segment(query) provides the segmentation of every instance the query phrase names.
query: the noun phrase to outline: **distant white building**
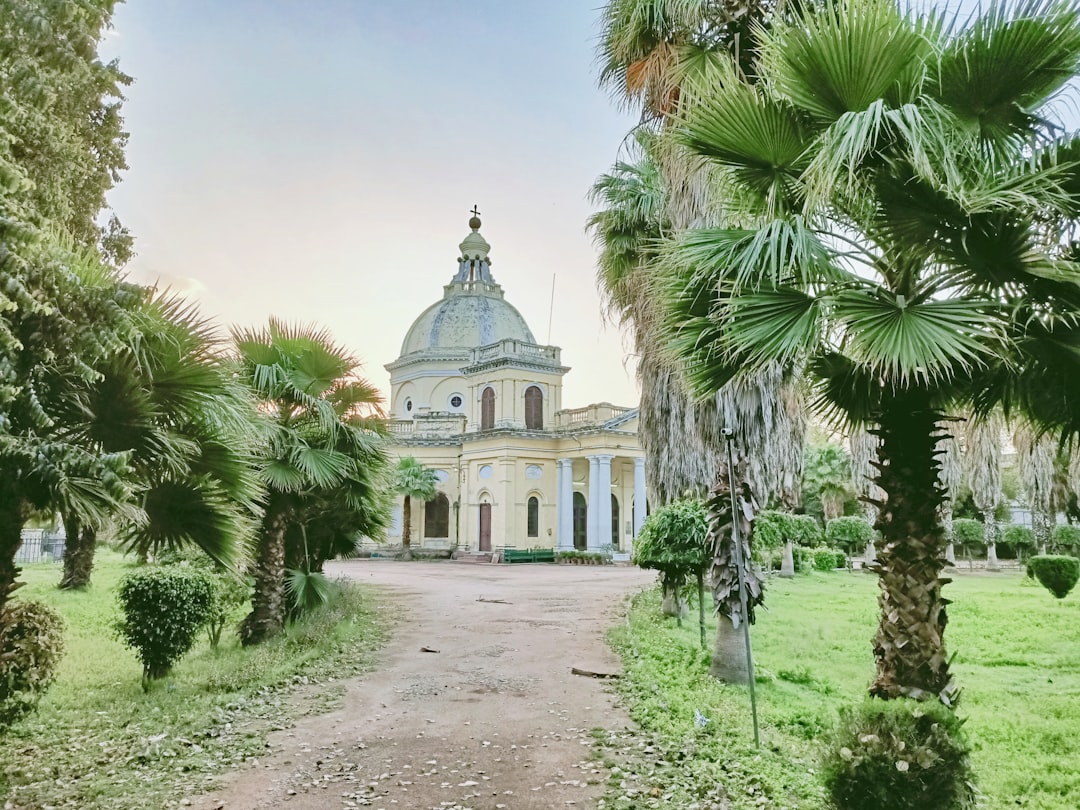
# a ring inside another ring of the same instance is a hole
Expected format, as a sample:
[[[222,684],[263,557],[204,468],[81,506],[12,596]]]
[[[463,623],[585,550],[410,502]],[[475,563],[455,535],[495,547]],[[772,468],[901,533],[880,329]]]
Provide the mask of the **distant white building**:
[[[482,222],[475,215],[469,222],[471,231],[461,244],[457,270],[438,301],[422,312],[405,335],[400,356],[386,367],[391,376],[392,452],[399,457],[412,456],[437,474],[440,492],[429,503],[413,504],[413,548],[456,549],[479,552],[496,550],[502,546],[628,551],[647,513],[644,456],[637,438],[638,409],[601,403],[575,409],[563,409],[562,378],[570,369],[562,364],[560,348],[538,344],[520,312],[507,301],[491,273],[490,246],[479,231]],[[399,497],[388,541],[400,543],[402,503]]]

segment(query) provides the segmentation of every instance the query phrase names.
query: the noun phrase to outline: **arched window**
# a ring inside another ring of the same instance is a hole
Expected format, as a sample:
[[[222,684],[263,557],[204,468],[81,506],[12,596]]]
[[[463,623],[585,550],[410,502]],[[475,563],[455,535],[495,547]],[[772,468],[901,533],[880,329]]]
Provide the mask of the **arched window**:
[[[495,401],[494,389],[488,387],[482,392],[481,401],[481,430],[488,430],[494,428]]]
[[[525,393],[525,425],[527,429],[534,429],[538,430],[543,429],[543,394],[539,387],[535,386],[530,386]]]
[[[616,549],[620,549],[620,533],[619,528],[620,526],[619,503],[615,494],[611,494],[611,513],[612,517],[611,532],[611,543]]]
[[[424,538],[449,538],[449,504],[448,497],[443,493],[437,493],[433,499],[426,502],[424,513]]]
[[[534,496],[529,498],[527,504],[527,536],[531,538],[535,538],[539,536],[539,503],[538,498]]]

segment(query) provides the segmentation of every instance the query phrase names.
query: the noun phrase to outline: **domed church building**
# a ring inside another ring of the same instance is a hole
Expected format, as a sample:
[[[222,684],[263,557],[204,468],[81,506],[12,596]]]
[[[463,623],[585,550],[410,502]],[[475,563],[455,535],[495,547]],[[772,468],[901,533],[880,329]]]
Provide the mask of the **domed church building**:
[[[573,409],[563,408],[562,379],[570,369],[562,363],[560,347],[539,344],[524,318],[508,300],[491,273],[490,245],[480,233],[481,221],[475,214],[460,248],[457,271],[443,290],[442,298],[422,312],[405,334],[400,356],[386,367],[392,377],[390,397],[392,452],[399,457],[412,456],[437,475],[439,492],[427,503],[412,503],[412,547],[480,553],[539,547],[628,553],[647,512],[644,458],[637,436],[638,409],[601,403]],[[399,496],[387,541],[400,544],[402,501]]]

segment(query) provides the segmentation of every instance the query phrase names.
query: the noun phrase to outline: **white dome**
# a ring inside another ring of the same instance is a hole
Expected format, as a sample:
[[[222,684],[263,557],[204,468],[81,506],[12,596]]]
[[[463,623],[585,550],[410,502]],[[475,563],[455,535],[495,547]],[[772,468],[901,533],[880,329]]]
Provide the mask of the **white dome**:
[[[484,289],[470,290],[466,284],[452,284],[447,289],[446,297],[428,308],[416,319],[405,336],[401,351],[402,356],[433,349],[446,349],[457,348],[466,350],[508,339],[515,339],[535,344],[534,337],[523,317],[511,304],[504,300],[497,285],[474,285]]]

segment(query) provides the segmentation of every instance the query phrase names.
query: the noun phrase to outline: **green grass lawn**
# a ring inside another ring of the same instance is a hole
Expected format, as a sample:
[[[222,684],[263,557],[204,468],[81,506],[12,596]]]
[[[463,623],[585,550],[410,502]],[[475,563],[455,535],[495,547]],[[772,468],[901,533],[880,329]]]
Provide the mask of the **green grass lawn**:
[[[764,611],[753,629],[762,748],[753,749],[748,690],[716,684],[707,675],[709,653],[699,650],[696,615],[680,629],[659,614],[659,595],[653,590],[636,598],[628,626],[613,631],[613,641],[624,657],[627,676],[620,682],[634,718],[643,725],[662,763],[636,764],[638,781],[650,787],[659,804],[618,797],[621,789],[613,786],[606,807],[712,807],[728,801],[737,808],[821,808],[825,800],[816,773],[823,737],[835,721],[839,707],[860,702],[874,673],[870,641],[876,626],[876,578],[860,573],[805,573],[794,580],[769,580]],[[984,807],[1074,810],[1080,806],[1080,592],[1057,601],[1045,589],[1020,575],[960,575],[945,590],[951,600],[946,646],[954,654],[953,673],[963,690],[959,710],[974,746],[973,761]],[[695,709],[709,720],[704,727],[695,725]]]
[[[172,675],[144,694],[140,684],[141,668],[133,653],[118,641],[112,627],[118,615],[115,586],[129,566],[119,554],[100,550],[91,588],[85,592],[61,592],[55,587],[61,573],[56,565],[26,565],[22,579],[28,583],[15,597],[42,600],[57,609],[66,621],[66,652],[58,678],[35,713],[0,736],[0,795],[15,807],[100,808],[151,808],[175,806],[181,798],[213,787],[216,776],[263,752],[268,731],[282,727],[298,714],[327,707],[340,697],[342,688],[336,680],[370,669],[374,652],[386,635],[368,591],[349,587],[335,605],[290,628],[287,636],[246,651],[227,629],[217,651],[210,649],[204,635],[197,646],[177,664]]]

